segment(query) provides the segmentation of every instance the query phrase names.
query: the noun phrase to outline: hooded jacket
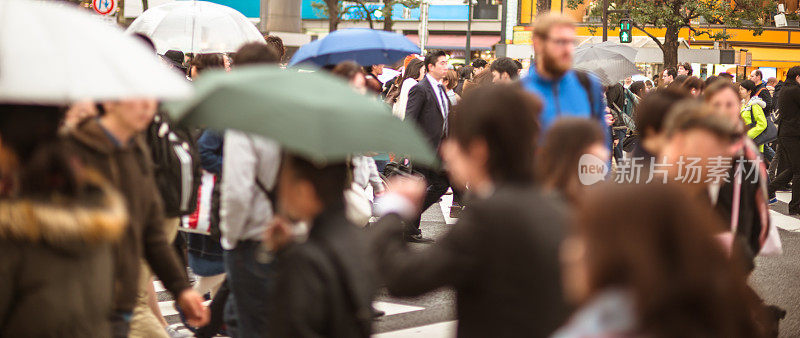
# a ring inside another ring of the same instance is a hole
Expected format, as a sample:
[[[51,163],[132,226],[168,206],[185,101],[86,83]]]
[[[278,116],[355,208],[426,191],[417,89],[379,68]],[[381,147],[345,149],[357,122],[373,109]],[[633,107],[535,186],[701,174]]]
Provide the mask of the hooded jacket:
[[[23,198],[0,199],[0,337],[108,337],[111,332],[108,321],[112,313],[113,277],[113,245],[124,231],[127,217],[123,199],[99,180],[90,180],[88,192],[81,199],[57,197],[45,201]]]
[[[754,139],[767,129],[767,123],[765,109],[767,105],[759,96],[752,96],[742,109],[741,116],[746,126],[754,125],[747,131],[747,135],[752,139]],[[763,151],[763,146],[761,147]]]
[[[96,119],[88,119],[72,130],[67,138],[68,143],[85,165],[99,172],[120,192],[125,199],[127,210],[130,216],[128,225],[122,238],[115,247],[115,310],[122,312],[131,312],[135,305],[138,288],[140,259],[144,258],[166,288],[175,296],[190,286],[184,267],[180,264],[176,253],[168,242],[166,229],[164,225],[163,205],[155,183],[152,161],[142,135],[137,135],[129,145],[116,146]]]

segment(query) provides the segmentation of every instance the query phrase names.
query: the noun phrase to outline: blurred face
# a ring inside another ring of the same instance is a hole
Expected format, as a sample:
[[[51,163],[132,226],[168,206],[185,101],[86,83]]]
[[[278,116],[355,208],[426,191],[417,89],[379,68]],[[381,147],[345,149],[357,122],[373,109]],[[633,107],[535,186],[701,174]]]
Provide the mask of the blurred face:
[[[573,27],[565,26],[557,26],[550,29],[549,35],[546,39],[534,38],[534,47],[537,58],[537,63],[541,63],[541,67],[551,76],[559,77],[572,67],[575,44],[576,44],[576,35]]]
[[[739,89],[739,95],[741,100],[745,100],[749,99],[749,91],[743,87],[740,86]]]
[[[448,69],[447,56],[441,56],[436,60],[435,64],[427,66],[429,74],[438,81],[441,81],[445,76]]]
[[[366,87],[366,80],[364,75],[360,73],[358,73],[351,79],[350,83],[353,88],[357,91],[362,94],[366,93],[367,88]]]
[[[157,104],[157,100],[147,99],[132,99],[128,100],[114,101],[103,103],[103,107],[108,118],[113,119],[117,126],[125,129],[130,132],[136,133],[144,131],[151,123],[156,112]]]
[[[668,169],[670,178],[676,178],[679,174],[689,176],[689,166],[699,168],[694,176],[685,182],[696,186],[705,186],[709,171],[707,168],[712,167],[712,158],[732,156],[737,146],[718,137],[710,132],[699,128],[682,132],[675,135],[669,140],[662,150],[662,154],[667,162],[673,164]],[[680,169],[684,173],[678,173]],[[683,165],[678,164],[681,160]]]
[[[374,65],[373,67],[373,71],[375,75],[383,75],[384,65],[380,64],[381,65]]]
[[[462,189],[469,184],[471,188],[479,188],[490,182],[487,163],[488,161],[488,147],[484,141],[473,141],[467,149],[463,147],[456,141],[452,139],[447,139],[442,144],[440,151],[449,175],[451,182]]]
[[[724,90],[711,97],[708,103],[713,107],[715,111],[723,115],[733,121],[740,121],[741,102],[739,96],[731,90]]]
[[[678,75],[687,75],[688,77],[688,70],[683,67],[684,66],[679,66],[677,70]]]
[[[757,71],[752,71],[749,77],[749,80],[753,81],[756,85],[759,85],[762,81],[761,77],[758,76],[756,72]]]
[[[308,181],[299,179],[294,173],[290,165],[286,161],[280,171],[278,196],[280,212],[291,219],[310,221],[315,217],[319,209],[319,205],[313,185]]]
[[[662,82],[664,85],[668,85],[669,84],[674,80],[673,76],[669,75],[667,70],[664,70],[663,74],[662,72]]]
[[[607,147],[603,142],[598,142],[588,147],[585,151],[585,153],[593,155],[598,158],[604,161],[610,160],[610,151]]]

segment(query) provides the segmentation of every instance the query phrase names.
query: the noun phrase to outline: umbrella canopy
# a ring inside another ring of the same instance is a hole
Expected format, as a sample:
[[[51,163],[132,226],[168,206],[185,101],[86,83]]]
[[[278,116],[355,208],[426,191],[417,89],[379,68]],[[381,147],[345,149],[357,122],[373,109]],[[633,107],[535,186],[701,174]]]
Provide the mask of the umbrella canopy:
[[[0,0],[0,102],[24,104],[66,104],[77,100],[92,99],[97,101],[136,97],[171,99],[182,98],[191,95],[191,87],[180,74],[170,69],[149,49],[140,41],[126,34],[122,30],[103,22],[96,16],[66,3],[17,0]]]
[[[617,43],[608,41],[598,44],[584,45],[577,48],[575,52],[574,68],[584,70],[590,72],[598,76],[604,85],[610,85],[618,82],[630,76],[640,73],[635,65],[635,61],[637,50],[633,48]]]
[[[138,32],[146,35],[153,40],[159,53],[163,54],[168,50],[178,50],[188,53],[217,53],[234,52],[245,43],[252,42],[264,42],[264,38],[257,29],[244,15],[232,8],[207,1],[175,1],[149,9],[140,15],[128,28],[128,32]]]
[[[420,48],[404,36],[400,34],[378,30],[362,28],[353,28],[334,31],[323,38],[304,45],[296,52],[289,63],[289,66],[307,62],[320,66],[324,66],[350,60],[364,66],[380,64],[391,64],[411,54],[420,54]]]
[[[345,82],[326,74],[307,72],[303,73],[266,66],[252,66],[238,68],[230,72],[206,72],[196,83],[196,95],[192,100],[178,103],[170,107],[173,118],[185,125],[205,126],[218,129],[231,128],[262,135],[278,142],[288,149],[319,163],[344,160],[352,154],[372,152],[389,152],[409,157],[423,164],[434,165],[436,160],[428,144],[413,124],[404,122],[392,116],[385,104],[375,99],[357,93]]]

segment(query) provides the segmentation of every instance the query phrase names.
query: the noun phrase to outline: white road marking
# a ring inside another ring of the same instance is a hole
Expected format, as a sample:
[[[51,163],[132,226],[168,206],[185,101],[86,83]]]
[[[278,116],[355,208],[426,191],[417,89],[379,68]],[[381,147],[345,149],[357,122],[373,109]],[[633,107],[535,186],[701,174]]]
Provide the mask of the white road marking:
[[[451,225],[456,223],[458,219],[449,217],[450,212],[450,208],[453,202],[453,194],[446,194],[441,197],[441,201],[439,203],[440,208],[446,224]]]
[[[457,321],[447,321],[438,323],[422,326],[405,329],[372,335],[372,338],[414,338],[418,337],[435,338],[452,338],[456,336]]]
[[[373,307],[378,310],[385,312],[385,316],[389,316],[399,314],[423,310],[424,307],[413,306],[381,301],[373,302]]]
[[[790,216],[784,215],[776,211],[770,210],[771,222],[779,228],[788,231],[796,232],[800,232],[800,219],[795,218]]]

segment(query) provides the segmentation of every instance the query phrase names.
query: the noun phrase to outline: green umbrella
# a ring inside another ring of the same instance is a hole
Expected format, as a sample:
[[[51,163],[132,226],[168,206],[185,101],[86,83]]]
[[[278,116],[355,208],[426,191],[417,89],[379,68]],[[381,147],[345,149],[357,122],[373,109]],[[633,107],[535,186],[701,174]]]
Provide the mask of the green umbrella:
[[[435,165],[437,161],[429,145],[415,126],[392,116],[385,104],[375,99],[359,94],[344,82],[327,74],[317,73],[301,73],[269,66],[250,66],[228,72],[205,72],[196,83],[194,97],[188,101],[168,105],[171,116],[182,124],[220,129],[231,128],[265,136],[280,143],[287,149],[319,163],[345,160],[349,155],[369,152],[392,153],[410,158],[421,164]]]

